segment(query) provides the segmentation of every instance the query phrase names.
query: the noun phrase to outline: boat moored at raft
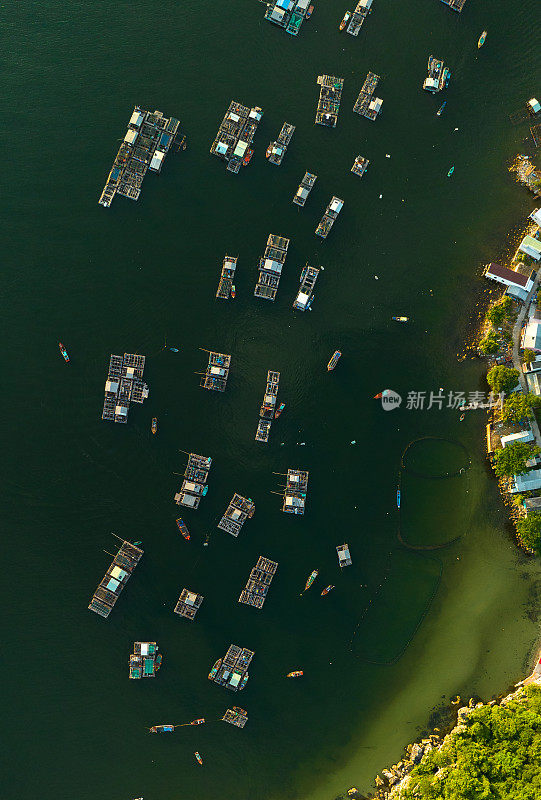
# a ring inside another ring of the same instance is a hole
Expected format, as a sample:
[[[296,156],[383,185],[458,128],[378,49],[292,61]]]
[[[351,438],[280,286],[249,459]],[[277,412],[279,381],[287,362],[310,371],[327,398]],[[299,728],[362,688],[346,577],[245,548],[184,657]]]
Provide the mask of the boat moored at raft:
[[[314,6],[312,3],[311,6],[310,4],[306,13],[306,17],[304,18],[308,19],[310,18],[314,10]]]
[[[284,409],[286,404],[282,402],[279,406],[275,413],[275,419],[277,419],[281,414]]]
[[[221,657],[220,659],[219,659],[215,662],[208,675],[208,679],[213,681],[221,665],[222,661]]]
[[[351,16],[351,11],[347,10],[344,15],[343,19],[340,23],[339,28],[340,31],[344,30]]]
[[[65,361],[68,363],[70,362],[70,359],[66,349],[65,348],[62,342],[58,342],[59,349]]]
[[[288,678],[294,678],[303,676],[304,674],[302,670],[298,670],[290,672],[287,675]]]
[[[342,354],[340,350],[336,350],[329,361],[327,366],[327,370],[330,371],[334,370]]]

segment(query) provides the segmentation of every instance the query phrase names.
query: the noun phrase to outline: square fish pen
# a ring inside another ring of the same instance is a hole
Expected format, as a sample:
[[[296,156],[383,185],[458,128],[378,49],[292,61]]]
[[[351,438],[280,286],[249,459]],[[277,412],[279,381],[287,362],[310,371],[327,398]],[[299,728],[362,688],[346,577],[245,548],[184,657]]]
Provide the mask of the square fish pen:
[[[181,490],[174,495],[174,499],[177,504],[188,508],[197,509],[200,503],[200,499],[207,494],[208,488],[207,484],[208,475],[212,462],[212,458],[190,453],[184,475],[184,480],[182,484]]]
[[[204,597],[185,588],[183,588],[173,612],[190,620],[194,619],[203,601]]]
[[[346,542],[345,544],[336,547],[338,557],[339,565],[342,568],[347,566],[352,565],[352,560],[350,555],[349,546]]]
[[[292,201],[295,204],[301,207],[305,205],[307,199],[317,179],[317,175],[307,171],[302,180]]]
[[[93,596],[88,608],[103,617],[107,618],[144,552],[143,550],[125,540],[118,552]]]
[[[235,706],[231,709],[227,709],[223,717],[222,716],[222,721],[225,721],[239,728],[243,728],[248,720],[247,711]]]
[[[270,585],[278,567],[278,562],[275,562],[265,557],[260,556],[255,566],[251,571],[250,576],[239,598],[238,602],[260,609],[264,604]]]
[[[225,513],[217,526],[220,529],[231,534],[234,538],[238,536],[246,520],[252,517],[255,511],[255,505],[252,500],[235,493]]]
[[[267,442],[269,438],[270,428],[275,415],[280,376],[280,372],[269,370],[267,374],[267,380],[265,392],[260,410],[260,418],[255,437],[256,441]]]
[[[303,515],[305,510],[309,472],[300,470],[288,469],[282,509],[285,513],[291,513],[297,515]]]
[[[231,644],[213,680],[219,685],[224,687],[232,691],[241,691],[245,686],[249,677],[248,672],[248,668],[254,655],[254,651]]]
[[[317,77],[317,83],[321,86],[319,99],[316,112],[315,123],[329,127],[336,127],[342,94],[344,79],[333,76],[326,75],[322,75]]]
[[[254,296],[274,301],[276,296],[290,240],[284,237],[271,234],[268,238],[264,256],[260,259],[259,266],[259,278],[254,290]]]
[[[209,351],[209,359],[205,374],[201,379],[200,386],[209,390],[224,392],[225,390],[229,374],[229,370],[231,362],[231,355],[212,351]]]

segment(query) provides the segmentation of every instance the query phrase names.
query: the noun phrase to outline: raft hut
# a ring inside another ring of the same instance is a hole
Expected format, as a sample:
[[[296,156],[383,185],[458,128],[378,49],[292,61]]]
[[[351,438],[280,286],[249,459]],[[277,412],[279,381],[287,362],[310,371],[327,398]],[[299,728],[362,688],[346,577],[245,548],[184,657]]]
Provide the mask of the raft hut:
[[[159,667],[156,663],[158,648],[156,642],[134,642],[134,652],[130,655],[129,670],[129,679],[137,679],[149,677],[154,677]]]
[[[276,296],[284,263],[286,259],[290,239],[276,235],[271,234],[268,238],[264,255],[259,262],[259,278],[254,290],[254,296],[274,301]]]
[[[226,299],[230,298],[238,257],[231,257],[226,255],[224,259],[218,288],[216,294],[216,298]]]
[[[349,546],[347,543],[336,547],[338,558],[339,566],[342,568],[347,566],[352,565],[352,561],[349,550]]]
[[[247,498],[235,493],[225,513],[216,527],[228,533],[237,538],[246,520],[252,517],[255,512],[255,505],[251,498]]]
[[[231,709],[227,709],[223,717],[222,716],[222,721],[225,721],[239,728],[243,728],[248,720],[247,711],[235,706]]]
[[[269,370],[267,374],[267,379],[266,388],[259,414],[260,414],[260,419],[255,437],[255,441],[268,442],[272,422],[275,414],[280,376],[280,372]]]
[[[351,169],[352,173],[360,177],[362,177],[366,171],[369,163],[369,159],[365,158],[358,154]]]
[[[245,686],[249,677],[248,672],[248,668],[254,655],[254,651],[231,644],[213,680],[219,685],[236,692],[242,690]]]
[[[204,597],[183,587],[183,589],[178,600],[173,612],[190,620],[194,619],[203,601]]]
[[[254,568],[252,568],[250,575],[245,587],[240,594],[238,602],[260,609],[264,604],[268,591],[270,585],[278,567],[278,562],[273,561],[265,557],[260,556]]]
[[[326,75],[322,75],[317,77],[317,83],[321,86],[320,95],[316,112],[315,123],[330,127],[336,127],[342,94],[344,79]]]
[[[267,150],[267,157],[270,162],[280,166],[288,146],[295,130],[295,126],[285,121],[276,141],[271,142]]]
[[[103,617],[107,618],[136,566],[143,554],[143,550],[127,541],[123,541],[122,545],[93,596],[88,608]]]
[[[143,180],[148,170],[159,173],[166,155],[168,153],[181,122],[173,117],[167,118],[158,110],[151,112],[136,106],[130,119],[127,132],[119,149],[98,203],[109,208],[116,193],[134,200],[139,198]]]
[[[299,310],[304,311],[311,307],[313,299],[313,292],[320,270],[307,264],[301,272],[300,281],[300,287],[297,295],[293,303],[293,308]]]
[[[290,513],[298,515],[303,515],[305,510],[309,472],[307,471],[288,469],[282,509],[286,513]]]
[[[264,16],[269,21],[286,30],[286,32],[292,35],[298,35],[301,26],[306,16],[310,0],[271,0],[267,5],[267,9]]]
[[[441,0],[444,4],[448,5],[451,9],[459,13],[463,10],[466,0]]]
[[[442,91],[447,85],[450,77],[450,73],[448,68],[444,66],[443,60],[439,59],[432,55],[430,55],[428,61],[428,76],[423,83],[423,89],[432,93],[436,93]]]
[[[344,201],[337,197],[333,196],[325,211],[323,216],[315,231],[315,234],[325,239],[326,238],[343,206]]]
[[[149,395],[148,385],[143,381],[143,376],[146,357],[141,355],[124,353],[124,356],[115,355],[111,354],[110,359],[108,375],[105,385],[105,396],[102,414],[102,419],[119,423],[127,423],[129,408],[131,403],[142,403]]]
[[[241,165],[247,165],[251,156],[249,149],[262,116],[262,109],[258,107],[249,108],[235,101],[232,101],[221,123],[216,137],[209,152],[226,161],[228,170],[236,174],[240,171]]]
[[[208,363],[205,374],[201,377],[200,386],[206,389],[223,392],[226,388],[231,360],[231,355],[213,351],[209,351],[209,356]]]
[[[304,206],[309,194],[313,187],[317,179],[317,175],[310,173],[307,171],[304,176],[293,199],[293,203],[301,207]]]
[[[381,111],[383,100],[373,97],[376,88],[380,80],[380,76],[372,72],[369,72],[364,82],[353,108],[354,112],[364,116],[373,121]]]
[[[364,22],[371,10],[372,0],[359,0],[353,12],[347,28],[347,33],[357,37]]]
[[[190,453],[184,475],[184,480],[180,491],[174,495],[174,499],[177,504],[188,508],[197,509],[199,506],[201,498],[207,494],[208,488],[207,484],[208,475],[212,461],[211,457],[206,457],[192,453]]]

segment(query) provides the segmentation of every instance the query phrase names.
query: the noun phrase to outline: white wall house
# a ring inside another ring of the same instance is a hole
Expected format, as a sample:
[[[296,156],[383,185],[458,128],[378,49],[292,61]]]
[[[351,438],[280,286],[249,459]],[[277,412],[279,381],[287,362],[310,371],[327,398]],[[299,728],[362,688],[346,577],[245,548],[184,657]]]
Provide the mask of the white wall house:
[[[531,430],[527,430],[512,434],[501,437],[502,448],[509,444],[512,444],[520,442],[526,443],[530,442],[534,440],[534,436]]]
[[[519,245],[519,249],[526,254],[532,257],[536,260],[541,260],[541,241],[527,234]]]
[[[541,208],[537,209],[535,209],[529,216],[529,218],[533,220],[537,225],[541,226]]]
[[[527,276],[509,268],[495,263],[490,263],[485,267],[484,276],[506,286],[511,289],[520,290],[528,294],[533,286],[534,272]]]
[[[511,483],[511,493],[519,493],[534,490],[541,489],[541,469],[535,469],[528,472],[518,475],[513,476]]]

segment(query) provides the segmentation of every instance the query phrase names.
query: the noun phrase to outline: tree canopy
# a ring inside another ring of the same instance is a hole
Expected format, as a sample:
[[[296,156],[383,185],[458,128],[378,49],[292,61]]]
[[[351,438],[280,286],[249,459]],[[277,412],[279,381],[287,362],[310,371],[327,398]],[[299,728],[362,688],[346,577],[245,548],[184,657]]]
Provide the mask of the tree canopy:
[[[494,454],[494,470],[497,476],[502,478],[520,474],[526,471],[526,462],[541,451],[538,446],[532,447],[529,443],[521,442],[513,442],[498,450]]]
[[[513,302],[510,297],[505,296],[497,303],[489,308],[485,317],[495,326],[500,326],[505,320],[511,316],[513,309]]]
[[[518,371],[515,369],[507,367],[503,365],[494,365],[489,371],[487,375],[487,382],[494,392],[498,394],[503,393],[508,393],[517,386],[518,380]]]
[[[517,521],[516,525],[519,536],[523,544],[530,549],[535,551],[541,555],[541,512],[530,512],[526,517]]]
[[[530,393],[526,394],[521,392],[517,392],[504,401],[502,407],[501,415],[504,422],[519,422],[528,418],[533,409],[541,404],[541,398]]]
[[[528,364],[532,363],[536,358],[536,353],[532,350],[527,348],[523,352],[523,358],[522,356],[523,363]]]
[[[499,333],[491,329],[479,343],[479,350],[482,354],[487,355],[493,355],[499,351],[501,345]]]

